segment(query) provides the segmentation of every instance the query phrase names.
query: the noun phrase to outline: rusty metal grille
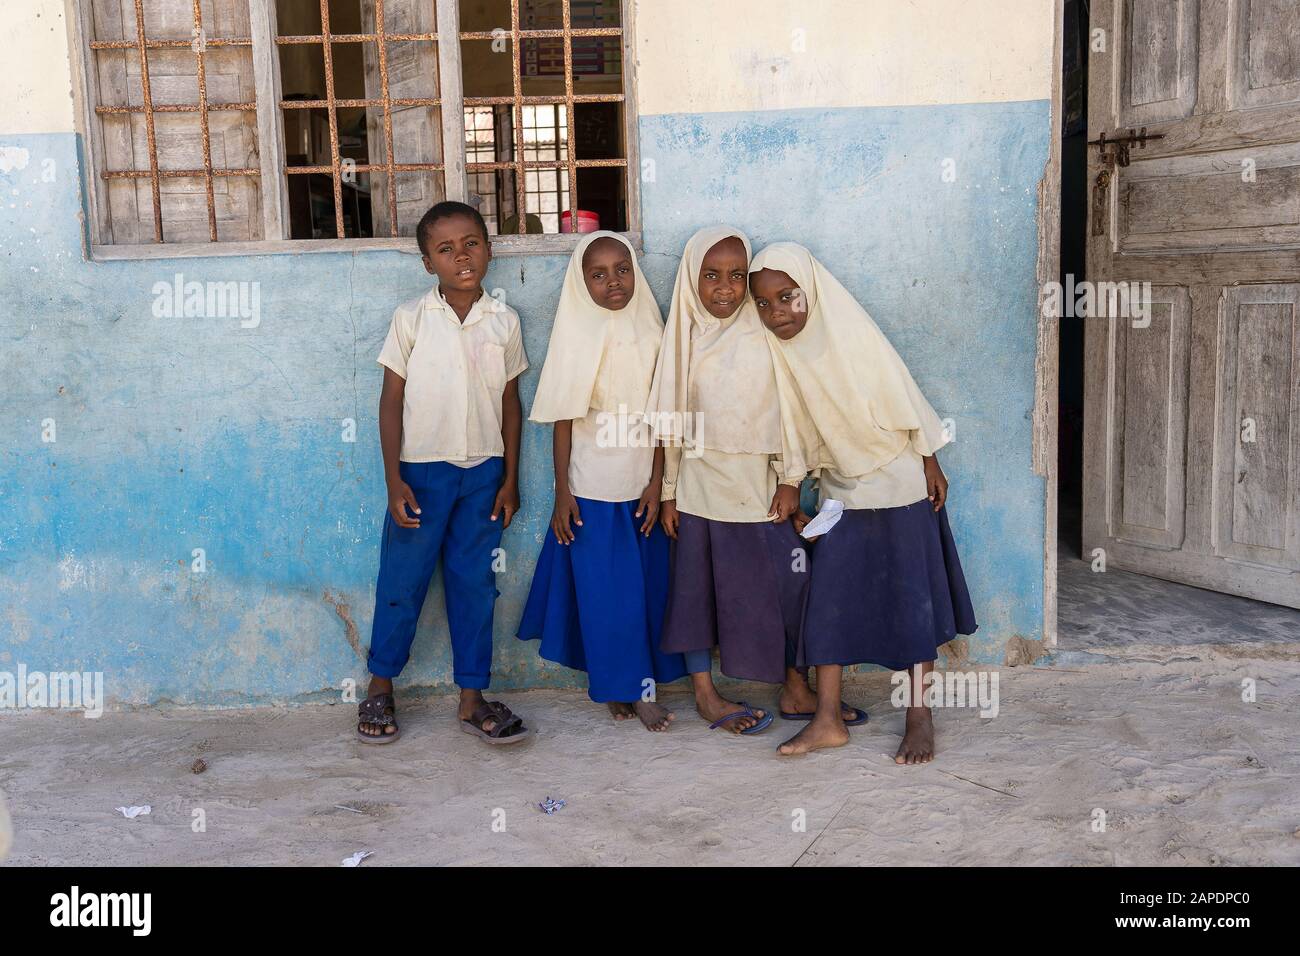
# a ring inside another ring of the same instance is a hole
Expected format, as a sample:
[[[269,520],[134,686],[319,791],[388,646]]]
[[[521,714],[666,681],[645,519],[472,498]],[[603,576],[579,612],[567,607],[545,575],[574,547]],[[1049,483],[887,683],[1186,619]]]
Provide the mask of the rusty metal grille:
[[[580,168],[609,167],[627,167],[627,159],[577,159],[572,139],[575,103],[625,103],[625,93],[579,94],[574,93],[574,78],[572,41],[574,37],[622,37],[623,27],[573,28],[570,0],[561,0],[562,29],[523,29],[520,25],[520,8],[522,0],[510,0],[510,29],[513,96],[464,96],[463,107],[509,105],[513,112],[512,134],[514,159],[509,161],[467,163],[465,169],[468,174],[501,170],[514,170],[518,234],[525,234],[527,229],[526,188],[526,171],[532,169],[567,169],[570,232],[579,228],[577,181],[576,171]],[[527,39],[562,38],[564,42],[564,94],[560,96],[525,96],[522,92],[522,42]],[[533,105],[564,105],[570,126],[570,143],[566,159],[525,161],[525,127],[523,107]],[[496,40],[500,35],[491,31],[460,31],[459,40]]]
[[[206,36],[204,0],[167,1],[182,25],[192,20],[193,39],[176,38],[176,21],[159,29],[148,0],[133,0],[123,8],[122,31],[114,38],[85,38],[93,62],[103,64],[105,55],[113,52],[125,63],[139,62],[138,90],[124,102],[95,93],[90,100],[101,145],[104,140],[103,123],[113,116],[130,121],[126,127],[138,137],[142,118],[143,136],[129,155],[100,170],[95,178],[105,182],[147,183],[136,192],[142,228],[139,241],[148,235],[145,191],[151,204],[152,242],[160,244],[199,224],[189,218],[183,231],[163,213],[164,182],[187,179],[202,184],[203,204],[193,207],[200,216],[206,206],[206,239],[219,242],[218,225],[225,236],[226,213],[214,193],[214,182],[243,177],[269,178],[275,169],[280,183],[263,185],[258,202],[266,203],[272,185],[276,191],[293,176],[316,174],[331,177],[335,236],[345,238],[344,172],[383,174],[385,182],[371,202],[387,209],[387,227],[379,229],[397,239],[400,230],[398,174],[423,173],[447,175],[448,169],[460,169],[466,143],[451,141],[448,130],[456,128],[443,118],[441,151],[409,157],[428,161],[398,162],[403,141],[394,145],[394,112],[421,106],[459,114],[476,107],[499,108],[513,117],[508,138],[512,151],[496,161],[464,162],[465,174],[512,172],[518,235],[528,234],[528,171],[563,170],[568,182],[558,185],[558,195],[567,196],[569,223],[562,231],[579,230],[578,170],[599,167],[623,168],[625,187],[628,158],[579,158],[574,141],[575,105],[597,103],[627,104],[628,93],[575,93],[574,38],[624,38],[627,25],[574,27],[571,0],[558,1],[562,28],[533,29],[521,26],[521,9],[527,0],[509,0],[509,29],[456,31],[457,44],[447,48],[449,25],[457,21],[454,13],[445,11],[441,32],[389,32],[388,25],[400,21],[405,8],[397,9],[394,0],[370,0],[374,15],[362,24],[374,32],[332,33],[329,0],[298,0],[304,4],[320,4],[320,33],[278,35],[273,26],[263,37],[254,24],[251,36]],[[389,70],[400,70],[394,43],[433,43],[438,57],[459,73],[462,65],[452,61],[453,50],[467,41],[503,39],[511,43],[510,95],[463,96],[458,82],[445,100],[440,81],[429,87],[434,96],[411,98],[392,97]],[[218,100],[209,99],[209,80],[222,72],[209,51],[247,49],[257,65],[265,62],[258,50],[279,50],[303,45],[319,45],[324,72],[324,98],[287,98],[279,92],[280,65],[274,56],[274,80],[258,78],[257,95],[223,93]],[[563,41],[563,94],[524,95],[524,44],[536,40]],[[311,165],[289,165],[281,135],[262,143],[290,111],[315,110],[323,111],[319,157],[308,158]],[[367,86],[364,99],[336,95],[334,44],[371,44],[378,89]],[[562,108],[569,124],[568,149],[540,158],[527,158],[534,147],[526,139],[525,108],[540,106]],[[341,155],[339,110],[382,110],[382,143],[375,143],[366,163]],[[258,117],[254,150],[264,154],[260,167],[246,159],[214,160],[214,141],[220,153],[221,122],[212,127],[213,116],[232,113]],[[182,159],[179,168],[168,168],[168,124],[155,118],[176,113],[196,118],[202,163]],[[175,103],[162,79],[180,76],[159,62],[159,50],[173,56],[192,50],[197,94],[186,93]],[[277,205],[269,213],[264,206],[265,238],[289,238],[288,208]],[[249,0],[259,11],[269,5],[273,25],[275,0]],[[416,0],[436,15],[436,0]],[[459,195],[461,188],[444,182],[444,191]],[[275,125],[268,125],[267,110],[275,113]],[[328,130],[328,164],[325,159],[325,126]],[[417,23],[415,29],[428,29],[428,23]],[[437,0],[455,6],[458,0]]]
[[[394,161],[392,108],[425,106],[442,108],[442,98],[391,98],[389,94],[388,47],[389,42],[437,41],[438,33],[387,33],[385,27],[384,0],[375,0],[375,29],[373,33],[339,34],[330,33],[329,0],[320,0],[321,34],[276,36],[276,45],[320,44],[323,52],[326,93],[325,100],[280,100],[281,109],[323,109],[327,111],[330,136],[330,165],[284,166],[285,174],[328,174],[332,177],[336,234],[339,239],[345,236],[342,190],[343,162],[340,154],[337,112],[338,108],[360,108],[381,107],[383,111],[384,163],[350,163],[348,168],[358,173],[384,172],[391,236],[398,237],[396,172],[444,171],[446,163],[398,163]],[[381,94],[379,98],[336,98],[332,46],[336,43],[372,43],[376,45]]]
[[[250,37],[205,37],[200,0],[192,0],[194,40],[152,38],[147,35],[143,4],[144,0],[134,0],[135,40],[93,40],[88,44],[91,50],[136,50],[139,56],[142,105],[95,106],[96,115],[139,114],[144,115],[148,161],[148,170],[106,170],[100,174],[105,181],[148,178],[151,189],[154,242],[164,242],[160,184],[163,178],[198,178],[204,181],[210,241],[217,241],[217,222],[213,183],[215,177],[260,176],[260,170],[252,168],[214,168],[212,162],[209,117],[211,111],[256,111],[256,103],[209,102],[206,95],[205,50],[209,47],[252,46]],[[148,51],[152,49],[185,49],[193,49],[196,59],[198,99],[197,104],[153,104],[151,88]],[[202,143],[203,169],[162,170],[159,166],[154,117],[159,113],[198,113]]]

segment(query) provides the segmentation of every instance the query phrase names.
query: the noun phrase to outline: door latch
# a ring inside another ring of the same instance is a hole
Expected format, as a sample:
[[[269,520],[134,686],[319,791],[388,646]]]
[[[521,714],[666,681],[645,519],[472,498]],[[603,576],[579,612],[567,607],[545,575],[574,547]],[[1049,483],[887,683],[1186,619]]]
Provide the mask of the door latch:
[[[1111,156],[1120,167],[1127,167],[1131,162],[1130,149],[1134,144],[1140,149],[1144,149],[1147,142],[1165,138],[1165,134],[1148,134],[1146,126],[1138,130],[1130,128],[1127,135],[1108,138],[1104,130],[1097,140],[1088,141],[1088,146],[1096,146],[1100,148],[1103,157]],[[1113,153],[1108,153],[1108,149],[1114,149]]]

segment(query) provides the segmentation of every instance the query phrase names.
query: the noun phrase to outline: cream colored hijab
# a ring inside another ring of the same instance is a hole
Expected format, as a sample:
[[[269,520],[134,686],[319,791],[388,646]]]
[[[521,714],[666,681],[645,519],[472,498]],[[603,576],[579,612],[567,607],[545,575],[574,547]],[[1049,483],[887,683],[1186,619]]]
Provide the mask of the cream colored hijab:
[[[634,414],[645,408],[663,328],[661,314],[631,246],[623,236],[606,230],[587,234],[576,247],[568,265],[541,375],[529,419],[541,423],[585,418],[591,410],[618,412],[620,404]],[[635,285],[631,299],[621,310],[608,310],[596,304],[586,286],[581,265],[587,247],[600,238],[613,238],[627,247],[633,266]]]
[[[719,320],[707,311],[699,295],[698,282],[703,260],[714,244],[733,236],[743,243],[747,261],[752,248],[745,234],[730,226],[714,226],[699,230],[688,241],[683,252],[646,412],[658,438],[669,444],[683,443],[735,454],[773,454],[781,452],[780,412],[772,361],[763,328],[747,290],[740,308],[726,320]]]
[[[910,442],[921,455],[930,455],[948,442],[941,421],[915,383],[903,361],[863,307],[805,247],[783,241],[764,248],[751,260],[750,273],[770,269],[787,273],[803,291],[809,315],[803,331],[786,342],[767,332],[780,392],[787,464],[797,455],[809,470],[828,466],[847,478],[865,476],[893,460]],[[806,414],[812,429],[801,419]]]

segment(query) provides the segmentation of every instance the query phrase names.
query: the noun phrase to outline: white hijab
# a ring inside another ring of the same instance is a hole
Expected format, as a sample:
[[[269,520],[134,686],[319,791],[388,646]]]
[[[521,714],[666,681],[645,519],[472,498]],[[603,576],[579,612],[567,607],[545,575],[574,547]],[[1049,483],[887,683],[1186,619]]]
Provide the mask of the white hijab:
[[[591,410],[618,412],[621,405],[637,415],[645,407],[664,324],[652,292],[638,264],[636,254],[625,237],[607,230],[588,233],[574,250],[567,269],[541,375],[530,413],[530,420],[541,423],[585,418]],[[635,285],[631,299],[621,310],[608,310],[596,304],[586,286],[582,266],[584,253],[594,241],[612,237],[627,247],[633,266]]]
[[[698,282],[703,260],[714,244],[733,236],[743,243],[747,261],[751,253],[750,241],[741,231],[724,225],[700,229],[688,241],[683,252],[646,412],[658,438],[669,444],[683,443],[729,453],[772,454],[781,452],[780,412],[772,360],[761,323],[747,290],[739,309],[724,321],[708,313],[699,295]]]
[[[845,477],[862,477],[890,462],[910,443],[925,457],[948,442],[941,420],[917,387],[904,362],[863,307],[805,247],[783,241],[764,248],[751,260],[750,273],[770,269],[787,273],[803,291],[809,316],[802,332],[786,342],[767,332],[780,394],[787,461],[797,455],[810,470],[829,466]],[[806,414],[812,430],[801,418]]]

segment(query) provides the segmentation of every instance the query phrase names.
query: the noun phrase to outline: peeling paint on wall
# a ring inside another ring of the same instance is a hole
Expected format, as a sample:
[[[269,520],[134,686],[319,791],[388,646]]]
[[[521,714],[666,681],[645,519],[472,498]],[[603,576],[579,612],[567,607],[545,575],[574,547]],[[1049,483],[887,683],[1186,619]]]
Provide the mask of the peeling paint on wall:
[[[322,599],[333,608],[343,625],[346,638],[349,645],[361,661],[366,662],[368,655],[368,648],[363,648],[360,639],[356,625],[352,617],[351,606],[340,597],[334,595],[331,590],[325,589],[322,593]]]

